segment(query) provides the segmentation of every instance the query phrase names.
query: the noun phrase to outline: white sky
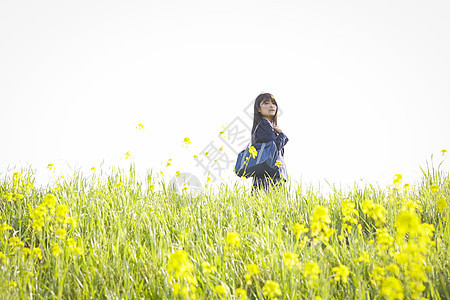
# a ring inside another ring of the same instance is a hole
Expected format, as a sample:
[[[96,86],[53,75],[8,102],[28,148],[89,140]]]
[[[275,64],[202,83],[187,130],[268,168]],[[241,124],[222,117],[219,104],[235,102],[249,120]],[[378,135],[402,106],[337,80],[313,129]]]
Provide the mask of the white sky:
[[[290,140],[285,148],[285,160],[288,172],[294,180],[313,183],[325,180],[344,186],[360,180],[371,183],[389,184],[396,173],[402,173],[406,182],[420,178],[420,169],[433,153],[437,163],[441,160],[440,150],[450,148],[450,55],[450,1],[132,1],[2,1],[0,8],[0,171],[30,165],[42,176],[48,176],[47,164],[53,163],[59,172],[68,165],[89,169],[104,160],[106,165],[126,166],[125,153],[130,150],[138,170],[164,170],[170,177],[178,170],[202,176],[202,170],[194,165],[192,157],[217,138],[222,125],[242,115],[244,108],[262,92],[270,92],[275,96],[282,112],[278,123]],[[181,141],[187,136],[193,143],[186,149],[182,148]],[[138,123],[146,125],[143,133],[135,130]],[[164,168],[168,158],[175,160],[170,168]],[[228,175],[237,180],[230,167]],[[243,118],[250,127],[252,120]]]

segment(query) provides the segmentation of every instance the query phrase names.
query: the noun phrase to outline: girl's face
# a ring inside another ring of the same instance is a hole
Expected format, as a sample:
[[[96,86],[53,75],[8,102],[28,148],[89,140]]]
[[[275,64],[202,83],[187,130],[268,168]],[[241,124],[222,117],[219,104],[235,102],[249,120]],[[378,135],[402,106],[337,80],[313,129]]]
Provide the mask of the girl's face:
[[[271,101],[273,100],[268,99],[267,100],[263,100],[260,104],[260,108],[258,110],[262,115],[265,118],[271,120],[276,114],[277,108],[276,104]]]

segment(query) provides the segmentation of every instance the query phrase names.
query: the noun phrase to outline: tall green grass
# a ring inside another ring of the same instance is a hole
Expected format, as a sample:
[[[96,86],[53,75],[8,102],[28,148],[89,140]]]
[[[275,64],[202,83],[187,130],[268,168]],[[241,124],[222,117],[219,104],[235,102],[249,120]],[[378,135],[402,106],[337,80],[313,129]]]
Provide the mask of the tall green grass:
[[[96,299],[100,298],[123,299],[177,299],[188,298],[211,299],[261,299],[275,296],[280,299],[394,299],[401,296],[400,288],[404,298],[450,299],[450,228],[449,224],[450,188],[449,174],[433,167],[426,169],[418,183],[406,189],[400,181],[384,189],[371,186],[357,187],[350,191],[335,190],[326,195],[302,185],[294,186],[288,181],[283,187],[254,195],[239,183],[233,186],[222,185],[216,190],[206,189],[195,197],[187,192],[179,193],[169,187],[157,175],[150,173],[139,179],[132,165],[129,170],[114,169],[108,174],[99,171],[86,175],[78,171],[45,187],[34,187],[34,172],[30,169],[5,176],[0,183],[0,212],[2,225],[0,235],[0,299],[7,299]],[[435,231],[427,237],[416,235],[413,229],[400,238],[396,224],[402,210],[419,217],[420,223],[433,224]],[[352,215],[358,224],[350,224],[346,237],[342,206],[351,202],[357,212]],[[368,201],[386,209],[384,221],[379,221],[364,208]],[[40,205],[48,210],[42,229],[37,228],[31,212]],[[57,205],[66,205],[69,211],[65,216],[77,220],[75,224],[56,217]],[[327,208],[330,222],[320,221],[314,211],[320,206]],[[382,249],[381,228],[387,231],[393,242]],[[327,225],[330,230],[328,239],[324,234],[326,229],[318,233],[311,229],[318,224]],[[320,270],[316,277],[307,271],[307,263],[316,263]],[[48,194],[53,195],[57,202],[52,213],[51,205],[43,205]],[[340,275],[336,268],[341,265],[347,268],[349,276]],[[416,254],[408,252],[414,243],[423,246]],[[294,227],[303,223],[306,232],[296,234]],[[248,265],[257,265],[257,273],[250,273]],[[280,287],[270,289],[270,281],[274,281]],[[402,263],[400,254],[406,254],[408,261]],[[424,288],[411,286],[411,282],[421,283]],[[65,236],[56,234],[58,229],[65,229]],[[418,280],[414,275],[422,273],[424,277]],[[402,285],[396,288],[394,278]],[[377,271],[385,273],[377,277]],[[61,251],[55,251],[55,244]]]

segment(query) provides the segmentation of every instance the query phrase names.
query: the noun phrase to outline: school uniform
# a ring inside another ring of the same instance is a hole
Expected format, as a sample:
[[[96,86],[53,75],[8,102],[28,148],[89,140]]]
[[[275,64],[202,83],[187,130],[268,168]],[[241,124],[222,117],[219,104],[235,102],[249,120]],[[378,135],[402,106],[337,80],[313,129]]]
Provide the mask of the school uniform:
[[[263,188],[268,189],[272,184],[271,179],[273,182],[273,184],[277,184],[285,182],[287,178],[287,171],[286,166],[284,163],[284,147],[289,140],[287,136],[282,132],[277,135],[274,130],[272,124],[267,119],[263,118],[259,123],[255,133],[255,137],[252,143],[262,143],[267,142],[274,141],[277,147],[277,151],[276,160],[282,161],[282,164],[279,168],[278,166],[276,171],[262,176],[253,175],[253,185],[254,189]]]

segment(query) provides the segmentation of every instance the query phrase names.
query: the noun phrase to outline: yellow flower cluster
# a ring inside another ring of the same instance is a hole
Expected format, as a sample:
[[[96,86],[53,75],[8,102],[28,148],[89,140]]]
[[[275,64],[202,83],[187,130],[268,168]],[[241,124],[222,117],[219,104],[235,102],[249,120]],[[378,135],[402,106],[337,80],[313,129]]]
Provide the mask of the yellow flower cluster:
[[[12,249],[16,248],[20,248],[23,247],[24,243],[21,241],[19,237],[15,236],[16,237],[10,237],[9,240],[9,247],[14,248]]]
[[[406,298],[415,299],[421,299],[425,287],[424,283],[428,281],[426,273],[430,269],[426,264],[427,260],[426,255],[430,253],[430,249],[436,244],[432,239],[435,229],[432,224],[422,223],[415,212],[416,207],[414,203],[406,202],[395,220],[396,234],[395,238],[389,234],[388,228],[381,228],[377,230],[377,255],[381,261],[394,261],[395,263],[388,264],[386,268],[375,266],[370,276],[372,284],[379,287],[381,295],[388,297],[390,299],[402,299]],[[394,248],[394,241],[396,241],[396,245]]]
[[[260,273],[258,265],[254,264],[246,264],[247,272],[244,277],[245,277],[246,283],[247,285],[251,285],[252,283],[252,278]]]
[[[438,185],[434,184],[430,186],[430,189],[433,194],[434,194],[440,190],[440,187]]]
[[[74,254],[77,255],[82,255],[83,253],[83,251],[78,247],[77,246],[75,240],[73,238],[69,238],[68,240],[67,238],[67,244],[69,252]]]
[[[371,201],[369,200],[365,200],[362,204],[362,211],[370,217],[375,221],[376,226],[380,226],[381,224],[386,222],[386,214],[387,212],[385,208],[380,204],[375,204]]]
[[[265,285],[263,287],[263,295],[269,299],[273,299],[277,297],[277,296],[281,296],[281,290],[279,284],[276,282],[271,280],[267,280],[265,283]]]
[[[381,294],[388,297],[388,299],[394,299],[392,300],[399,299],[404,299],[404,294],[403,287],[400,281],[396,278],[392,276],[389,276],[382,281],[381,290]]]
[[[311,237],[317,237],[321,240],[328,241],[330,236],[336,231],[327,225],[331,223],[331,221],[328,213],[328,209],[320,205],[316,207],[316,208],[313,214],[310,219],[311,223]]]
[[[299,240],[302,234],[306,233],[310,230],[303,224],[295,223],[293,227],[292,225],[292,233],[296,235],[296,239]],[[304,238],[305,243],[308,239],[308,238],[306,235]]]
[[[237,300],[246,300],[248,299],[246,290],[245,290],[241,288],[237,288],[235,292],[235,296]]]
[[[252,158],[255,158],[257,155],[257,151],[255,147],[254,146],[250,146],[249,148],[249,152],[252,156]]]
[[[384,254],[384,251],[388,251],[390,255],[392,255],[394,250],[393,247],[394,239],[390,234],[387,228],[379,228],[377,231],[377,252],[380,257]]]
[[[0,224],[0,233],[4,231],[5,231],[9,230],[14,229],[6,223],[2,223],[4,224]]]
[[[349,200],[343,200],[341,204],[341,208],[343,216],[342,220],[343,222],[342,229],[343,227],[344,233],[343,233],[346,237],[351,232],[353,224],[354,225],[360,225],[357,227],[360,234],[362,234],[362,228],[360,224],[358,224],[358,222],[357,218],[359,214],[357,210],[355,208],[355,204]]]
[[[295,253],[290,252],[286,252],[285,254],[284,252],[283,262],[285,266],[289,269],[292,269],[293,266],[299,263],[298,258],[299,255]]]
[[[444,213],[446,210],[448,206],[447,203],[446,199],[442,197],[441,197],[437,200],[436,205],[437,209],[439,213]]]
[[[331,277],[330,281],[333,282],[339,282],[341,279],[343,283],[348,283],[348,277],[350,273],[348,267],[345,266],[341,264],[337,267],[333,267],[332,270],[334,274],[333,277]]]
[[[56,198],[51,194],[47,194],[44,198],[43,203],[34,208],[30,210],[30,218],[33,220],[32,227],[38,231],[41,231],[46,221],[49,223],[56,222],[57,227],[61,226],[65,229],[68,223],[73,225],[71,226],[75,226],[76,220],[66,215],[70,211],[66,205],[60,205],[56,206]],[[62,231],[58,231],[59,235],[63,233]]]
[[[307,281],[309,285],[312,285],[314,282],[315,279],[316,281],[319,277],[320,272],[320,268],[317,263],[313,262],[308,262],[304,264],[303,269],[303,275]]]
[[[28,247],[24,247],[24,242],[20,240],[19,236],[14,236],[8,238],[5,246],[6,252],[9,255],[16,253],[20,250],[22,250],[21,253],[25,258],[30,256],[35,257],[42,259],[42,250],[38,247],[31,249]],[[2,224],[0,224],[0,233],[14,229],[5,222]],[[0,251],[0,258],[3,262],[7,262],[7,257],[4,253]],[[6,246],[8,244],[9,250]],[[0,219],[2,219],[1,215]]]
[[[205,274],[216,272],[217,272],[217,268],[215,266],[211,266],[208,262],[204,261],[204,263],[203,261],[201,265],[202,269],[202,272]]]
[[[402,174],[395,174],[395,177],[393,181],[394,185],[396,184],[400,184],[401,183],[403,178],[402,179]]]
[[[218,296],[224,295],[226,293],[226,289],[224,285],[220,284],[222,285],[216,285],[214,288],[215,292],[218,294],[220,295]]]
[[[227,246],[228,246],[232,248],[238,248],[241,246],[240,243],[240,236],[238,233],[234,232],[228,232],[225,239]]]
[[[14,193],[5,193],[4,197],[5,197],[8,202],[19,201],[23,199],[24,197],[24,195],[23,194],[12,192]]]
[[[170,256],[167,267],[167,270],[169,274],[169,281],[173,282],[174,295],[180,295],[194,299],[197,297],[197,281],[193,273],[193,269],[194,267],[191,261],[187,252],[183,250],[178,250],[173,253]]]

